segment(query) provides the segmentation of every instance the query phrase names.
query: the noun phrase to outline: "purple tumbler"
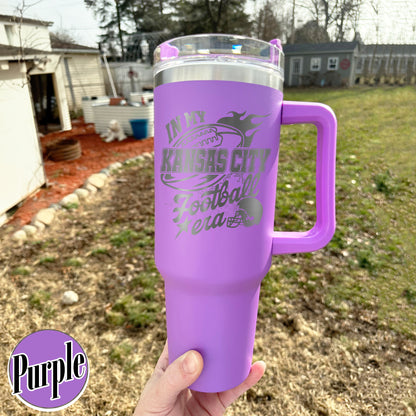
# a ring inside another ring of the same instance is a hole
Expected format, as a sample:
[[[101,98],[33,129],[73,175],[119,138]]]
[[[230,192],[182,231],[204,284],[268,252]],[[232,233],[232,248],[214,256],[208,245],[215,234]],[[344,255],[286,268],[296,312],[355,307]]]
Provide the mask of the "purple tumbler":
[[[336,118],[331,109],[324,104],[283,101],[283,55],[279,40],[268,42],[239,36],[210,34],[180,37],[170,40],[158,46],[155,52],[154,80],[155,134],[155,261],[165,283],[167,327],[170,362],[192,348],[199,351],[204,358],[204,368],[199,378],[190,388],[203,392],[219,392],[235,387],[247,377],[251,366],[261,280],[270,268],[272,255],[315,251],[326,245],[332,237],[335,229],[335,178]],[[281,124],[313,123],[317,128],[316,185],[316,224],[306,232],[275,232],[274,225],[280,130]]]

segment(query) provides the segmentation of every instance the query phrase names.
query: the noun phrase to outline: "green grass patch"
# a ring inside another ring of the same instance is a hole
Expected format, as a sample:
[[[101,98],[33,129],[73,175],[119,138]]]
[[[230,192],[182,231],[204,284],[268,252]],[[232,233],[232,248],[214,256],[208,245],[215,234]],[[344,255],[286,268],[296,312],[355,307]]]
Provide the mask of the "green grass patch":
[[[50,238],[42,242],[39,243],[41,243],[41,248],[44,249],[51,247],[54,247],[58,245],[60,243],[54,238]],[[39,242],[35,242],[35,244],[38,244]]]
[[[125,360],[129,357],[133,350],[133,346],[129,343],[126,340],[118,345],[111,349],[110,353],[110,357],[111,361],[116,363],[120,365],[124,364]]]
[[[109,323],[119,326],[124,325],[128,327],[139,328],[144,328],[156,321],[158,312],[160,312],[160,303],[152,301],[154,294],[151,294],[150,290],[148,289],[144,298],[137,300],[130,294],[123,296],[116,301],[111,310],[107,314],[107,319]]]
[[[50,303],[51,297],[51,293],[47,291],[42,290],[38,290],[30,295],[29,300],[29,306],[41,312],[44,318],[47,319],[53,318],[56,314],[56,310],[52,306]]]
[[[51,296],[50,292],[42,290],[40,290],[31,294],[29,298],[29,305],[34,308],[40,310],[42,310],[47,302],[50,300]]]
[[[414,288],[407,288],[403,291],[403,295],[409,304],[414,305],[416,305],[416,287]]]
[[[132,288],[140,287],[144,289],[153,289],[157,283],[160,279],[160,278],[157,274],[153,272],[149,273],[145,272],[142,272],[133,279],[131,283]]]
[[[72,210],[77,209],[79,207],[79,203],[73,202],[72,203],[68,203],[64,205],[63,204],[63,208],[69,211]]]
[[[12,275],[26,276],[31,274],[31,270],[29,267],[25,266],[18,266],[12,271]]]
[[[139,298],[140,301],[146,302],[155,300],[156,295],[156,291],[154,289],[150,288],[146,288],[140,293]]]
[[[109,249],[108,249],[104,247],[98,247],[94,249],[93,249],[90,254],[93,256],[109,255],[110,252]]]
[[[129,373],[137,369],[138,365],[138,362],[134,354],[134,349],[132,345],[127,341],[123,341],[123,342],[116,346],[111,349],[109,355],[111,362],[116,363],[123,367],[123,372]]]
[[[273,299],[282,295],[295,296],[299,290],[320,290],[328,306],[339,309],[339,305],[354,305],[377,310],[379,324],[416,337],[416,309],[414,305],[414,284],[416,277],[416,234],[413,229],[416,222],[416,180],[415,159],[416,137],[414,133],[414,105],[416,101],[416,90],[411,87],[365,88],[347,89],[324,89],[290,90],[285,93],[285,100],[322,102],[332,107],[337,117],[338,125],[336,193],[337,207],[337,229],[333,239],[326,248],[317,253],[278,257],[273,260],[279,279],[279,284],[269,282],[270,276],[263,281],[262,292],[265,302],[270,304],[270,310],[274,309]],[[275,229],[285,231],[299,231],[309,229],[315,221],[315,177],[316,129],[309,125],[282,126],[281,137]],[[291,279],[286,278],[287,270],[293,266],[298,272]]]
[[[118,247],[129,244],[131,241],[136,239],[139,237],[139,233],[133,230],[127,229],[119,232],[110,237],[110,241],[113,246]]]
[[[39,259],[39,264],[42,264],[53,263],[58,259],[54,256],[44,256]]]
[[[83,264],[84,263],[83,260],[77,257],[73,258],[70,258],[65,261],[65,266],[72,267],[81,267]]]

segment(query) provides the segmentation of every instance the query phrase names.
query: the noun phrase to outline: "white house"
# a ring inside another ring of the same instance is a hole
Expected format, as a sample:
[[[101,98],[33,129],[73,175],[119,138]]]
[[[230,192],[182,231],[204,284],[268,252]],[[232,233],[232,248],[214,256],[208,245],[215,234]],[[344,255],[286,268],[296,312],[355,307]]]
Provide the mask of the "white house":
[[[31,19],[5,15],[0,15],[0,44],[17,47],[23,51],[26,49],[36,49],[40,51],[51,51],[51,47],[48,27],[53,23]]]
[[[46,182],[40,143],[38,137],[38,132],[47,132],[51,129],[71,130],[68,95],[72,106],[80,108],[80,95],[104,95],[104,89],[98,51],[86,47],[81,51],[72,51],[67,48],[52,48],[49,30],[50,22],[12,16],[0,15],[0,216],[35,191]],[[86,87],[92,80],[97,84],[97,88]],[[90,81],[86,82],[87,73]]]

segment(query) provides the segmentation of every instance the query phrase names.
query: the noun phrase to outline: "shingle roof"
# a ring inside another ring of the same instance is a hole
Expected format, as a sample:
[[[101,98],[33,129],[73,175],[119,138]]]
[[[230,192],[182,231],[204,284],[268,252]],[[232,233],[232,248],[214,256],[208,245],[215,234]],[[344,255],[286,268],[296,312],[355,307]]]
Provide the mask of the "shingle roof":
[[[352,52],[358,46],[358,42],[354,41],[355,42],[334,42],[311,44],[287,44],[283,46],[283,50],[285,54],[302,53],[314,53],[337,52]]]
[[[0,44],[0,58],[4,58],[6,57],[16,59],[22,57],[22,52],[20,47],[18,47],[7,45]],[[23,51],[23,58],[35,55],[44,55],[52,53],[47,51],[31,48],[24,48]]]
[[[45,26],[50,26],[54,23],[53,22],[45,21],[17,16],[5,15],[0,14],[0,21],[2,21],[19,24],[20,23],[28,23],[40,25]]]
[[[390,53],[404,55],[416,55],[416,44],[369,44],[367,45],[361,45],[360,50],[361,54],[367,55],[371,55],[374,53],[382,55],[389,55]]]
[[[99,52],[97,48],[90,47],[78,44],[68,41],[59,39],[57,36],[52,33],[50,35],[52,49],[69,50],[77,50],[82,51]]]

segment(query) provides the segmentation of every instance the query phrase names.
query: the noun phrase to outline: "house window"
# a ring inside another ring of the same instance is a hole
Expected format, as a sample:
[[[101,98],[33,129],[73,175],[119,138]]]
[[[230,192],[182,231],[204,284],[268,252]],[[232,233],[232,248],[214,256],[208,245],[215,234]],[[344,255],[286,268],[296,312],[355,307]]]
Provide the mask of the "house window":
[[[393,75],[397,75],[399,67],[400,62],[400,58],[396,58],[398,57],[391,59],[390,69],[390,73]]]
[[[327,69],[330,70],[337,70],[338,68],[338,64],[339,58],[337,57],[329,57],[328,60],[328,65]]]
[[[292,58],[292,74],[295,75],[299,75],[301,72],[301,58]]]
[[[15,25],[4,25],[4,26],[8,41],[8,44],[11,46],[18,46],[18,40],[19,42],[18,36]]]
[[[310,70],[313,71],[319,71],[321,67],[321,58],[319,57],[315,57],[311,58]]]
[[[290,60],[290,67],[289,80],[288,85],[291,86],[297,86],[301,85],[301,81],[303,70],[303,58],[301,57],[291,57]]]
[[[355,67],[355,71],[357,74],[361,74],[363,72],[364,66],[365,58],[357,58],[357,66]]]
[[[364,62],[365,58],[358,58],[357,60],[356,69],[356,73],[362,73],[363,68],[364,66]]]
[[[375,57],[372,64],[372,71],[373,73],[377,73],[380,69],[381,63],[381,61],[379,57]]]
[[[399,71],[402,75],[406,74],[407,67],[408,65],[408,57],[403,56],[401,60],[400,71]]]

